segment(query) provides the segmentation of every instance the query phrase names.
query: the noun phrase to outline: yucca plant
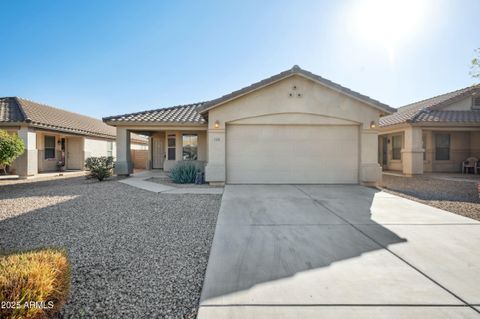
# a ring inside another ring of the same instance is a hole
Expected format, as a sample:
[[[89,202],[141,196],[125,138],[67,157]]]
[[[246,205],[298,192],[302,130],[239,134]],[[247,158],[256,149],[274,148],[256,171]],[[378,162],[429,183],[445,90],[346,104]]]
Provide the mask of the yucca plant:
[[[186,161],[184,162],[178,162],[170,172],[170,177],[174,183],[184,184],[193,183],[194,183],[196,178],[197,172],[199,172],[200,171],[195,164],[191,162]]]
[[[0,255],[0,299],[2,303],[0,310],[0,318],[17,319],[39,319],[50,318],[60,311],[67,299],[70,287],[70,267],[65,250],[49,249],[38,250]]]

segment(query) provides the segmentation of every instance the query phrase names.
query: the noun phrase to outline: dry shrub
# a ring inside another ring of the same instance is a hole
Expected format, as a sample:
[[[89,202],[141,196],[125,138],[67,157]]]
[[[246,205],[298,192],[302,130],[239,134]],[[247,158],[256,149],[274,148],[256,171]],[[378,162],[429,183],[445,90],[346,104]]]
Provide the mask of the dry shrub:
[[[2,303],[0,309],[0,318],[17,319],[28,319],[47,318],[51,317],[59,311],[65,303],[69,293],[70,285],[70,268],[65,250],[49,249],[41,249],[32,251],[7,254],[8,255],[0,255],[0,302]],[[30,303],[36,302],[37,307]]]

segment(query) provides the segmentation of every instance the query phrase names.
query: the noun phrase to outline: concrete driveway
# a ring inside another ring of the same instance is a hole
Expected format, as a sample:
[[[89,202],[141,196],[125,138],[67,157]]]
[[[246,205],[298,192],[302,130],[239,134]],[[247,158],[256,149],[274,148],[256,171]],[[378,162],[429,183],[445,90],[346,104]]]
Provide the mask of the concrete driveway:
[[[369,318],[480,318],[480,222],[373,189],[360,186],[332,185],[229,185],[225,188],[203,289],[198,318]]]

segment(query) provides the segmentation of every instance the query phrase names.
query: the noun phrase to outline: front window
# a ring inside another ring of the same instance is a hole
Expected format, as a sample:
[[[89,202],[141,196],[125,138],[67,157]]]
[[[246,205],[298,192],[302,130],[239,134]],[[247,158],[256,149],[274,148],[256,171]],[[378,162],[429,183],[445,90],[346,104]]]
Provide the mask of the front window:
[[[426,158],[426,140],[427,138],[425,134],[423,134],[422,137],[422,147],[424,151],[423,152],[423,159],[425,162]]]
[[[435,139],[435,159],[438,160],[449,160],[450,158],[450,134],[436,134]]]
[[[113,142],[109,141],[108,143],[107,141],[107,156],[109,157],[113,157]]]
[[[55,137],[53,136],[44,136],[44,158],[47,159],[55,159]]]
[[[170,160],[175,160],[176,156],[175,157],[176,149],[176,136],[175,134],[171,134],[169,135],[168,136],[168,140],[167,159]]]
[[[198,139],[197,135],[189,134],[184,134],[182,139],[183,151],[183,160],[197,160],[198,156],[197,151],[197,147]]]
[[[401,158],[402,139],[402,137],[401,135],[397,135],[392,137],[392,160],[400,160]]]

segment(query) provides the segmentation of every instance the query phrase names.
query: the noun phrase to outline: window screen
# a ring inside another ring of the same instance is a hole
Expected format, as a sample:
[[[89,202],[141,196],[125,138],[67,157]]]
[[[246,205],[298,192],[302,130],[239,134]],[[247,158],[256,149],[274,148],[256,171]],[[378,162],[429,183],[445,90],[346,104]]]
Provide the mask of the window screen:
[[[402,139],[402,137],[401,135],[397,135],[392,137],[392,159],[395,160],[400,160],[401,158]]]
[[[55,137],[53,136],[45,136],[44,139],[44,158],[47,159],[54,159],[55,157]]]
[[[435,139],[435,147],[436,145],[435,154],[435,159],[438,160],[449,160],[450,158],[450,135],[448,134],[436,134]]]

